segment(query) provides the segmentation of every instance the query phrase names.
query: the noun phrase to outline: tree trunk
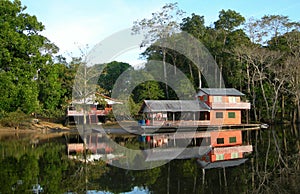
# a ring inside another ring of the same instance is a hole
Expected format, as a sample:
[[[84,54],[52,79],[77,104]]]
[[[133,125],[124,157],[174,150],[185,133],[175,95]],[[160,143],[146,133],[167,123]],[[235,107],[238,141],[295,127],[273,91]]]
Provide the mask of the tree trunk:
[[[296,102],[297,104],[297,123],[300,123],[300,106],[299,99],[298,97]]]
[[[167,79],[166,64],[166,51],[163,47],[162,51],[163,53],[163,64],[164,76],[165,86],[166,98],[169,99],[168,84]]]
[[[282,93],[281,106],[281,121],[284,122],[284,121],[285,117],[284,119],[285,115],[285,97]]]
[[[260,85],[264,101],[265,101],[266,108],[267,114],[267,119],[270,119],[270,110],[269,106],[265,92],[264,85],[263,87],[263,82],[261,73],[259,73],[260,79]]]
[[[220,66],[219,79],[219,88],[222,88],[222,69],[223,67],[221,62]]]
[[[201,72],[202,71],[198,70],[199,84],[199,89],[202,88],[202,83],[201,76]]]
[[[193,83],[194,83],[194,79],[193,74],[192,67],[190,63],[188,63],[189,65],[189,69],[192,82]]]
[[[252,102],[254,117],[254,119],[257,123],[258,119],[257,113],[256,102],[256,94],[254,89],[255,87],[254,79],[252,77]]]

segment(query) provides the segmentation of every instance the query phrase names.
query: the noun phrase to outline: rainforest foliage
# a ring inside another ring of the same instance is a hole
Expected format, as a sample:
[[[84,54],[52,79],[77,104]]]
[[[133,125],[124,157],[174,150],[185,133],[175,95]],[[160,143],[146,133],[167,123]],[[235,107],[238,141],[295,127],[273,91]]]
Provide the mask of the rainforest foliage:
[[[252,121],[288,121],[295,122],[300,121],[300,35],[299,29],[300,23],[292,21],[286,16],[276,15],[267,15],[260,18],[245,18],[239,13],[233,10],[221,10],[217,21],[207,27],[205,23],[205,17],[198,13],[194,13],[188,16],[175,3],[166,5],[159,11],[152,14],[152,18],[135,21],[132,29],[133,33],[139,33],[146,28],[148,33],[142,45],[147,50],[141,55],[147,60],[158,60],[163,61],[163,66],[167,63],[175,66],[187,76],[196,90],[200,87],[206,87],[207,83],[201,71],[196,67],[194,63],[179,53],[165,47],[155,46],[155,42],[162,38],[172,38],[182,31],[187,32],[202,43],[206,47],[217,63],[226,87],[236,88],[245,94],[245,99],[250,101],[252,106],[249,116]],[[58,55],[59,49],[46,37],[40,34],[46,28],[36,17],[26,13],[26,7],[18,0],[12,1],[0,0],[0,115],[0,119],[6,117],[12,112],[20,111],[28,115],[37,114],[47,117],[60,117],[64,115],[65,110],[72,98],[73,84],[77,69],[80,64],[85,63],[84,56],[74,57],[69,63],[64,56]],[[131,107],[137,107],[143,99],[177,99],[176,95],[171,88],[161,82],[147,81],[137,86],[132,92],[130,100]],[[109,96],[119,75],[123,72],[134,67],[126,63],[114,61],[105,65],[97,82],[101,93]],[[168,81],[168,74],[164,71],[164,80]],[[145,65],[140,71],[151,67]]]

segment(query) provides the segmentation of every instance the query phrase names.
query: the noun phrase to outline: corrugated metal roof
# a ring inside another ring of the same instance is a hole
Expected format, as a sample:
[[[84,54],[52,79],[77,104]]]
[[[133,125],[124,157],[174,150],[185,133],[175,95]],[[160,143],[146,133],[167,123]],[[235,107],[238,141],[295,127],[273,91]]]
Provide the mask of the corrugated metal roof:
[[[198,147],[200,146],[196,147],[186,148],[158,148],[149,150],[145,150],[143,151],[146,156],[146,161],[159,161],[166,160],[179,159],[198,158],[202,155],[206,153],[211,150],[211,147],[209,146],[204,146]]]
[[[201,91],[207,94],[208,95],[217,96],[215,95],[222,96],[242,96],[246,95],[234,88],[201,88],[199,92],[198,91],[198,95]]]
[[[223,168],[228,167],[237,166],[242,164],[246,162],[248,160],[246,159],[237,159],[235,160],[230,160],[215,162],[209,163],[205,166],[202,166],[203,169],[220,168]],[[199,163],[200,165],[202,164],[200,163]]]
[[[144,100],[144,102],[140,110],[140,112],[192,112],[205,111],[210,110],[209,106],[205,104],[206,103],[196,100]]]

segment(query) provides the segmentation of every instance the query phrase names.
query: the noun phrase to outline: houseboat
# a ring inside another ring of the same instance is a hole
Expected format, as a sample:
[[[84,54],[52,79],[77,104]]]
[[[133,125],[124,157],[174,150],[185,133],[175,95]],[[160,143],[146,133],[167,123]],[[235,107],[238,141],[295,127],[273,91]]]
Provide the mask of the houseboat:
[[[244,94],[233,88],[201,88],[197,94],[195,100],[144,100],[139,113],[142,114],[145,119],[144,124],[141,124],[141,128],[145,130],[150,129],[155,129],[159,128],[162,129],[189,128],[205,128],[209,127],[226,128],[238,128],[243,127],[259,129],[260,125],[242,124],[242,114],[247,112],[250,108],[250,103],[241,100]]]

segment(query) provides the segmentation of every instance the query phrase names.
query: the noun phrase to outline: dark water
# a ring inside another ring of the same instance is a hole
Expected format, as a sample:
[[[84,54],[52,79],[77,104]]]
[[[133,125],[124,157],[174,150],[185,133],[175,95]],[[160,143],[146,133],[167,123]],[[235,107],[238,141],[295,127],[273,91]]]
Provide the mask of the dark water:
[[[71,191],[78,193],[188,193],[299,193],[300,189],[300,149],[299,126],[285,126],[281,125],[272,127],[267,130],[257,132],[255,131],[245,133],[245,140],[252,144],[254,149],[253,153],[247,156],[247,161],[242,165],[234,167],[211,169],[203,171],[195,159],[174,160],[162,166],[147,170],[142,170],[138,171],[121,169],[110,165],[100,160],[92,164],[88,164],[68,159],[65,142],[66,135],[58,135],[57,137],[37,138],[32,135],[28,135],[18,136],[14,134],[0,137],[0,193],[32,193],[33,185],[38,184],[43,188],[43,193],[64,193]],[[139,146],[135,138],[125,137],[127,138],[118,137],[122,140],[123,145],[130,147]]]

